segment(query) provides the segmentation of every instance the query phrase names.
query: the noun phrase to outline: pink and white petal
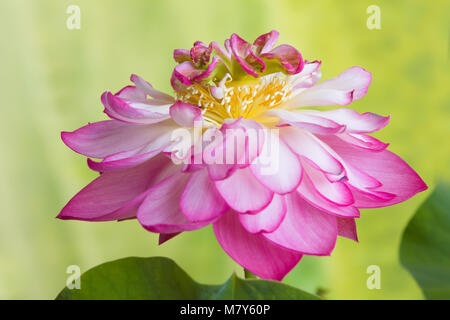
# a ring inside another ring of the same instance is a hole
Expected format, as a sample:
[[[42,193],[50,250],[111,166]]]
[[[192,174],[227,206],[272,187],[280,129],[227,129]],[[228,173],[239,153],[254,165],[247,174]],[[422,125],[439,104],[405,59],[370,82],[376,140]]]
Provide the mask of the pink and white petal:
[[[274,232],[262,234],[263,236],[276,244],[288,249],[310,255],[329,255],[334,248],[337,236],[337,224],[336,217],[323,212],[307,203],[296,192],[288,195],[284,196],[287,204],[287,212],[283,221],[280,225]]]
[[[389,143],[385,143],[371,136],[363,134],[358,134],[349,132],[346,132],[335,135],[344,141],[355,146],[361,148],[368,150],[377,151],[381,151],[385,149],[389,146]]]
[[[302,198],[306,200],[306,201],[320,210],[333,215],[344,217],[360,217],[359,209],[354,206],[346,206],[348,207],[341,206],[337,206],[326,200],[320,195],[314,187],[310,179],[307,175],[304,175],[301,183],[297,191]]]
[[[262,35],[257,38],[253,43],[255,53],[259,55],[260,54],[268,52],[272,49],[274,45],[277,41],[279,37],[279,32],[275,30],[273,30],[270,32]]]
[[[223,214],[228,210],[228,206],[216,189],[213,181],[209,177],[207,169],[196,171],[190,175],[190,177],[181,196],[180,205],[181,210],[187,219],[192,222],[209,221],[218,217]]]
[[[239,220],[244,228],[251,233],[271,232],[275,231],[282,222],[286,214],[287,208],[285,201],[283,196],[275,194],[271,202],[267,207],[256,214],[239,214]]]
[[[354,147],[334,137],[326,137],[326,143],[348,164],[358,169],[379,181],[383,185],[374,191],[374,197],[367,197],[354,194],[355,198],[355,205],[362,208],[379,207],[391,205],[405,201],[417,193],[426,190],[427,186],[417,173],[403,160],[395,154],[387,150],[376,152],[369,151]],[[396,197],[389,199],[390,194],[396,195]]]
[[[291,107],[312,106],[346,105],[353,101],[359,99],[365,95],[371,82],[372,78],[371,73],[359,67],[353,67],[346,70],[336,77],[325,81],[310,88],[301,91],[293,97],[290,103]]]
[[[131,101],[127,102],[114,95],[110,92],[105,92],[102,96],[101,100],[105,108],[104,112],[113,119],[135,124],[150,124],[160,122],[169,118],[170,118],[169,111],[170,105],[151,105],[149,99],[149,103],[140,102],[134,103]]]
[[[138,197],[147,190],[151,186],[154,181],[154,176],[161,170],[171,162],[166,157],[160,156],[139,166],[128,169],[104,173],[89,184],[74,196],[60,212],[57,218],[67,220],[103,221],[116,220],[120,220],[130,218],[130,211],[120,209],[131,207],[143,200]]]
[[[157,90],[153,88],[151,84],[144,80],[140,77],[134,74],[130,76],[130,80],[135,84],[137,88],[146,94],[155,99],[165,103],[168,104],[173,104],[176,100],[171,96],[167,94]]]
[[[261,58],[266,59],[273,60],[277,60],[285,70],[285,73],[291,74],[295,74],[300,73],[304,66],[304,62],[302,56],[298,50],[290,45],[282,44],[273,49],[269,52],[261,54]]]
[[[299,159],[279,137],[273,130],[266,130],[265,133],[266,134],[264,146],[258,158],[253,161],[249,168],[258,181],[274,192],[280,194],[284,194],[294,191],[299,185],[302,178],[302,167]]]
[[[256,179],[248,168],[236,170],[231,176],[223,180],[220,180],[215,182],[216,187],[220,194],[230,207],[239,212],[245,213],[250,212],[257,212],[263,209],[271,203],[274,193],[263,185]]]
[[[322,141],[312,134],[304,130],[290,126],[280,128],[280,136],[284,142],[288,145],[293,152],[302,157],[309,160],[316,167],[325,172],[337,175],[341,174],[343,170],[342,164],[334,157],[330,153]]]
[[[173,120],[183,127],[193,127],[195,121],[202,121],[202,114],[201,109],[191,104],[185,103],[181,101],[178,101],[170,107],[170,115]]]
[[[135,86],[126,86],[118,92],[116,93],[116,97],[128,100],[137,101],[145,101],[147,96],[145,92],[141,91],[140,89]]]
[[[76,152],[89,157],[98,158],[104,158],[110,155],[125,151],[129,151],[140,147],[151,141],[151,137],[158,135],[171,125],[167,122],[159,126],[151,125],[134,125],[114,120],[106,120],[89,124],[80,128],[73,132],[61,132],[62,141],[70,148]]]
[[[344,182],[336,181],[331,182],[322,172],[314,168],[309,164],[305,161],[302,161],[302,165],[312,184],[317,193],[321,196],[326,200],[338,206],[348,206],[352,205],[355,201],[352,194],[351,190],[349,188]]]
[[[184,188],[189,175],[179,172],[165,179],[150,189],[147,193],[146,197],[138,210],[137,219],[146,230],[157,233],[176,233],[184,231],[189,231],[199,229],[211,223],[213,221],[207,221],[199,223],[193,223],[186,219],[181,210],[179,204],[179,200]]]
[[[304,66],[301,72],[294,75],[292,75],[288,78],[288,82],[292,85],[292,90],[296,90],[300,89],[309,88],[316,84],[320,80],[321,76],[321,72],[319,68],[320,68],[321,62],[319,61],[314,61],[312,62],[305,62]]]
[[[346,127],[346,131],[354,133],[369,133],[377,131],[381,129],[386,126],[389,122],[390,118],[389,116],[385,117],[377,114],[368,112],[364,113],[359,113],[353,109],[341,108],[339,109],[323,111],[310,110],[306,111],[308,114],[323,117],[329,119]]]
[[[245,72],[255,77],[258,77],[258,68],[262,70],[265,68],[265,63],[258,57],[254,54],[251,48],[251,44],[241,38],[236,34],[232,34],[229,42],[232,54],[236,60]],[[247,61],[248,58],[251,62]]]
[[[267,114],[276,116],[282,119],[280,125],[289,124],[308,131],[315,134],[334,134],[345,131],[345,126],[337,123],[329,119],[322,117],[314,115],[309,114],[303,111],[297,111],[299,112],[285,110],[281,109],[273,109],[269,111],[268,110]]]
[[[226,253],[234,260],[243,267],[260,277],[266,279],[281,281],[288,272],[291,271],[303,256],[299,253],[284,249],[274,244],[267,240],[261,235],[248,233],[241,225],[235,212],[230,211],[213,224],[214,232],[218,241]]]
[[[355,241],[358,242],[357,231],[355,219],[351,218],[342,218],[338,217],[337,220],[338,235]]]

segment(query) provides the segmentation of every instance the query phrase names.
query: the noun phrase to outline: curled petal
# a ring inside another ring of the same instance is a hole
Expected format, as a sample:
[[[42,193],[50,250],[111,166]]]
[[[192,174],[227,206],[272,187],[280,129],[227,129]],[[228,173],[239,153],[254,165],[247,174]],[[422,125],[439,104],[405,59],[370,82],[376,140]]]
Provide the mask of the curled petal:
[[[268,71],[275,60],[276,64],[280,64],[283,69],[282,72],[289,74],[297,74],[303,69],[304,63],[303,59],[299,51],[290,45],[282,44],[273,49],[269,52],[261,54],[261,58],[266,61],[267,59],[269,63],[267,67]]]
[[[258,72],[262,72],[265,68],[265,64],[263,60],[256,55],[252,50],[251,44],[241,38],[237,34],[233,34],[230,39],[230,47],[234,57],[239,64],[245,72],[255,77],[259,76]]]
[[[277,41],[279,37],[279,32],[275,30],[272,30],[271,32],[264,34],[260,36],[253,42],[254,50],[256,54],[260,54],[268,52],[272,49],[274,45]]]
[[[332,251],[335,245],[337,236],[337,224],[336,217],[327,214],[310,205],[295,193],[284,196],[287,204],[287,213],[281,225],[272,233],[264,233],[263,236],[280,246],[305,254],[314,255],[329,255]]]
[[[135,102],[123,100],[118,96],[114,95],[110,92],[105,92],[102,96],[101,100],[105,108],[105,113],[112,118],[118,120],[131,123],[144,124],[150,124],[159,122],[169,118],[169,109],[170,105],[152,105],[145,102]],[[128,92],[126,96],[129,96]]]
[[[300,253],[295,252],[281,248],[267,240],[261,235],[248,233],[242,226],[239,221],[236,213],[232,212],[228,212],[217,221],[213,225],[214,232],[218,241],[226,253],[244,268],[252,272],[261,278],[281,281],[288,272],[298,263],[302,256]]]

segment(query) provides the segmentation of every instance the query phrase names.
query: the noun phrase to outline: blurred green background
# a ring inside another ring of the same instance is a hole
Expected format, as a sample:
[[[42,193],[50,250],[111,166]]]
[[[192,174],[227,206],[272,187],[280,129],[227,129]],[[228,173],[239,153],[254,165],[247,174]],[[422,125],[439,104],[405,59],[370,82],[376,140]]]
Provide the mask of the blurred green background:
[[[68,200],[95,176],[86,166],[85,158],[69,150],[60,140],[60,131],[71,131],[87,123],[105,119],[99,97],[104,90],[115,91],[128,84],[130,73],[137,73],[160,89],[170,92],[169,78],[173,67],[172,52],[173,48],[189,48],[195,40],[223,42],[234,31],[249,40],[272,29],[280,30],[280,42],[295,45],[306,59],[322,59],[323,78],[329,78],[354,65],[362,66],[373,73],[373,81],[367,96],[351,105],[354,109],[392,115],[391,123],[376,136],[391,143],[390,149],[400,155],[417,170],[432,189],[439,178],[450,177],[450,139],[449,54],[449,1],[348,0],[342,1],[307,0],[276,1],[254,0],[201,1],[49,0],[1,0],[0,5],[1,70],[0,75],[1,110],[0,205],[0,298],[53,298],[65,286],[67,265],[77,264],[84,271],[103,262],[128,256],[169,256],[199,282],[217,284],[225,281],[234,269],[241,276],[243,271],[221,250],[210,228],[182,234],[159,248],[156,235],[146,232],[136,221],[97,223],[56,220],[55,216]],[[422,299],[422,293],[413,279],[399,264],[398,250],[402,232],[415,210],[427,195],[427,191],[402,204],[387,208],[364,211],[358,222],[360,244],[341,238],[331,257],[307,257],[285,278],[285,282],[313,292],[322,287],[329,299]],[[81,30],[66,29],[67,7],[72,4],[81,7]],[[381,8],[381,30],[368,30],[366,8],[373,3]],[[378,265],[381,269],[381,290],[369,290],[366,285],[368,265]]]

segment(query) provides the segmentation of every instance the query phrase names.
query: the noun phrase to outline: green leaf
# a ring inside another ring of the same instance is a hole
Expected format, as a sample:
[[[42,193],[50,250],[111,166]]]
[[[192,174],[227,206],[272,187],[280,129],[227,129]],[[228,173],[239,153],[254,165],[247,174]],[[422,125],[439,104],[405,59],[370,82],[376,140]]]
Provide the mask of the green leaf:
[[[319,299],[319,297],[279,282],[264,280],[242,280],[234,274],[222,285],[204,285],[196,282],[172,260],[162,257],[142,258],[130,257],[102,264],[89,270],[82,275],[80,289],[74,289],[64,288],[56,298],[62,300],[97,299],[161,299],[165,300],[172,299],[297,299],[302,300]]]
[[[409,223],[404,233],[400,250],[400,259],[405,268],[410,272],[422,289],[424,294],[427,299],[450,299],[450,184],[440,184],[428,199],[423,203]]]

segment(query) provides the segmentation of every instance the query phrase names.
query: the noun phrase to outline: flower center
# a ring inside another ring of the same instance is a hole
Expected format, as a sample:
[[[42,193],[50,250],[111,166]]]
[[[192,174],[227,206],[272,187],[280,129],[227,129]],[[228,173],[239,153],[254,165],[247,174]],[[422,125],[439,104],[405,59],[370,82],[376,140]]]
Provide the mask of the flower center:
[[[270,75],[256,80],[235,82],[236,81],[230,81],[223,86],[223,98],[217,98],[211,94],[210,87],[202,85],[196,84],[186,87],[185,91],[178,93],[178,99],[191,104],[196,105],[201,108],[204,120],[220,127],[225,119],[231,118],[235,119],[242,117],[267,124],[273,122],[274,118],[263,115],[267,110],[279,107],[288,97],[290,93],[290,87],[284,79],[274,75]]]

